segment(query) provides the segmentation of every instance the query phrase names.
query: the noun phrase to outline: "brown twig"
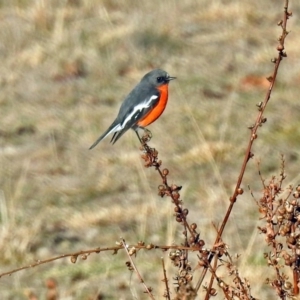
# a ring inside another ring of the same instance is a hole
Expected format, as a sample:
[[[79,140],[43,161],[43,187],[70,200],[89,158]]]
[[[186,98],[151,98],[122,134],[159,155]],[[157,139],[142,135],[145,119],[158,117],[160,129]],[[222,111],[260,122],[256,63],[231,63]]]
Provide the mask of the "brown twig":
[[[161,258],[163,271],[164,279],[162,280],[165,284],[165,288],[166,288],[164,295],[165,298],[169,300],[171,299],[170,296],[170,291],[167,277],[166,272],[164,260],[165,259]]]
[[[149,289],[145,283],[145,282],[137,268],[132,259],[132,254],[130,254],[128,250],[128,246],[127,246],[125,241],[122,237],[120,240],[123,247],[130,261],[130,262],[127,263],[127,265],[130,270],[134,270],[138,277],[141,283],[143,284],[147,294],[148,294],[150,298],[154,300],[155,299],[151,291],[153,290],[149,287]]]
[[[214,280],[214,278],[217,278],[216,275],[215,271],[217,267],[217,264],[218,260],[216,256],[214,256],[214,263],[213,267],[210,267],[211,272],[212,272],[209,284],[207,288],[207,291],[209,291],[209,293],[206,293],[205,300],[209,300],[209,299],[211,295],[212,288]],[[227,298],[227,296],[225,293],[225,297]]]
[[[141,139],[142,144],[140,148],[143,152],[142,158],[144,159],[146,167],[154,167],[158,172],[162,180],[163,184],[158,187],[160,197],[166,196],[170,196],[175,206],[174,210],[175,214],[175,218],[178,223],[182,223],[184,227],[183,233],[185,237],[185,246],[192,245],[196,245],[202,248],[205,244],[203,240],[200,239],[200,235],[197,231],[197,224],[195,223],[189,224],[187,220],[187,216],[189,212],[188,209],[184,208],[180,199],[180,191],[182,187],[174,184],[170,185],[168,183],[167,177],[169,174],[169,170],[165,168],[161,169],[162,161],[158,159],[158,151],[155,149],[148,146],[149,137],[147,131]],[[188,233],[191,235],[188,237]]]
[[[192,230],[186,219],[187,214],[187,210],[182,209],[182,201],[180,200],[180,196],[179,192],[182,187],[175,185],[170,186],[168,183],[167,177],[169,173],[168,169],[161,170],[161,166],[162,162],[158,158],[158,152],[153,148],[149,147],[147,143],[148,139],[147,133],[141,138],[142,144],[141,148],[145,153],[142,157],[146,163],[146,167],[150,167],[153,166],[158,172],[162,180],[163,185],[159,185],[159,195],[163,197],[165,195],[170,196],[172,200],[176,207],[176,219],[178,222],[182,222],[186,232],[188,230],[192,238],[196,240],[195,230]],[[186,245],[188,245],[187,239],[187,235],[185,233],[186,241]]]
[[[87,250],[64,254],[54,257],[42,260],[38,260],[28,265],[5,272],[0,273],[0,278],[5,276],[9,276],[20,271],[36,267],[40,265],[52,262],[61,259],[69,257],[72,263],[76,263],[79,256],[84,261],[87,257],[87,256],[93,253],[97,254],[101,252],[113,251],[113,254],[117,254],[119,250],[123,250],[123,246],[119,244],[119,245],[111,247],[96,248]],[[144,245],[138,242],[138,244],[128,246],[131,248],[133,247],[137,249],[143,249],[147,250],[158,249],[165,251],[172,249],[184,250],[195,251],[200,251],[199,247],[195,246],[191,247],[185,246],[180,246],[174,245],[168,246],[164,246],[149,244]]]
[[[215,250],[215,246],[220,240],[232,211],[234,205],[239,195],[243,194],[243,190],[241,187],[242,182],[249,159],[253,157],[254,154],[251,152],[253,144],[257,137],[258,128],[262,126],[267,120],[263,115],[272,93],[276,79],[278,70],[281,62],[283,58],[287,56],[284,51],[284,47],[285,39],[288,34],[286,27],[288,18],[292,15],[288,10],[289,0],[285,0],[283,19],[278,24],[282,29],[282,33],[279,39],[279,43],[277,47],[278,54],[277,57],[271,60],[275,65],[274,68],[273,75],[270,77],[268,79],[270,83],[268,90],[265,96],[264,101],[257,104],[258,109],[259,111],[254,125],[250,126],[251,131],[243,162],[241,168],[235,188],[231,197],[230,198],[230,203],[217,234],[213,248]],[[205,276],[201,276],[197,284],[197,290],[199,289]],[[208,269],[203,269],[204,273],[206,273]]]
[[[254,155],[251,151],[253,144],[257,137],[257,132],[259,127],[263,125],[267,120],[267,119],[263,117],[266,107],[270,99],[274,86],[277,75],[278,69],[283,58],[287,56],[284,50],[284,45],[285,39],[288,33],[286,29],[287,19],[292,15],[288,11],[288,6],[289,0],[285,0],[284,15],[283,22],[278,23],[282,28],[282,34],[279,40],[279,44],[277,47],[278,53],[277,58],[272,59],[272,62],[275,63],[274,71],[272,76],[268,78],[270,84],[264,100],[264,101],[257,104],[259,112],[254,125],[250,127],[251,132],[245,154],[244,159],[233,194],[230,198],[230,204],[222,223],[219,230],[215,243],[218,243],[222,235],[227,222],[232,210],[233,206],[237,199],[237,197],[243,193],[243,188],[242,190],[241,185],[248,161]]]

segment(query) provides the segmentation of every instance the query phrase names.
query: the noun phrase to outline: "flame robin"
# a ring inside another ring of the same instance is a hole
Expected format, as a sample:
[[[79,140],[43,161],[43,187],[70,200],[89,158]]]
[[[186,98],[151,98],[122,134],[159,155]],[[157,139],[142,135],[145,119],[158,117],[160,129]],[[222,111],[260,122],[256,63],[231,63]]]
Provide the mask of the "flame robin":
[[[128,95],[123,102],[120,108],[118,115],[114,121],[109,127],[94,143],[89,149],[94,148],[99,142],[110,134],[114,133],[110,142],[114,144],[128,129],[132,128],[136,133],[140,141],[141,140],[138,134],[138,129],[143,129],[149,132],[150,131],[144,128],[157,120],[163,112],[167,104],[168,98],[168,83],[177,77],[171,77],[166,71],[159,69],[155,69],[146,74],[136,86]]]

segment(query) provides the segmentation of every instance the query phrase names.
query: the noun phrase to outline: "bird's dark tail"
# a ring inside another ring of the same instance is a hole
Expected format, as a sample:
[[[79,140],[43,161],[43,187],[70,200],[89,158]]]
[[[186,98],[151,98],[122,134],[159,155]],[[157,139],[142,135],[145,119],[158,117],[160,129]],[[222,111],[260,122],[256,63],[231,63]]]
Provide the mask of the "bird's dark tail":
[[[97,140],[91,145],[89,149],[91,150],[92,149],[103,139],[107,137],[109,134],[114,132],[115,133],[113,137],[114,138],[116,134],[120,133],[116,131],[120,128],[120,124],[115,121],[111,125]]]
[[[127,128],[125,128],[119,131],[116,131],[113,136],[111,140],[112,145],[113,144],[129,129]]]

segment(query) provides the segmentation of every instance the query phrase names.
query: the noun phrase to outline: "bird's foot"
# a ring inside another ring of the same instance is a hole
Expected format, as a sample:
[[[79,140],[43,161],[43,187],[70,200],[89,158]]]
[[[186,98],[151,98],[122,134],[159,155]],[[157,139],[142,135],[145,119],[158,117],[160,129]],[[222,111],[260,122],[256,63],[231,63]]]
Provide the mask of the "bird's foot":
[[[145,128],[144,129],[144,133],[141,139],[142,139],[142,142],[147,143],[151,140],[152,136],[152,135],[151,131]]]

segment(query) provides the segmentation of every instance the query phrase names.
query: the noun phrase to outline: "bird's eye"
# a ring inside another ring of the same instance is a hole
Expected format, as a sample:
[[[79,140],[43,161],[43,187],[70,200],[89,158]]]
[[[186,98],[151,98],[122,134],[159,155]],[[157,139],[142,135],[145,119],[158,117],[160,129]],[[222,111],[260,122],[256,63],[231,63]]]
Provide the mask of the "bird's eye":
[[[162,82],[164,81],[164,77],[157,77],[157,82],[161,83]]]

